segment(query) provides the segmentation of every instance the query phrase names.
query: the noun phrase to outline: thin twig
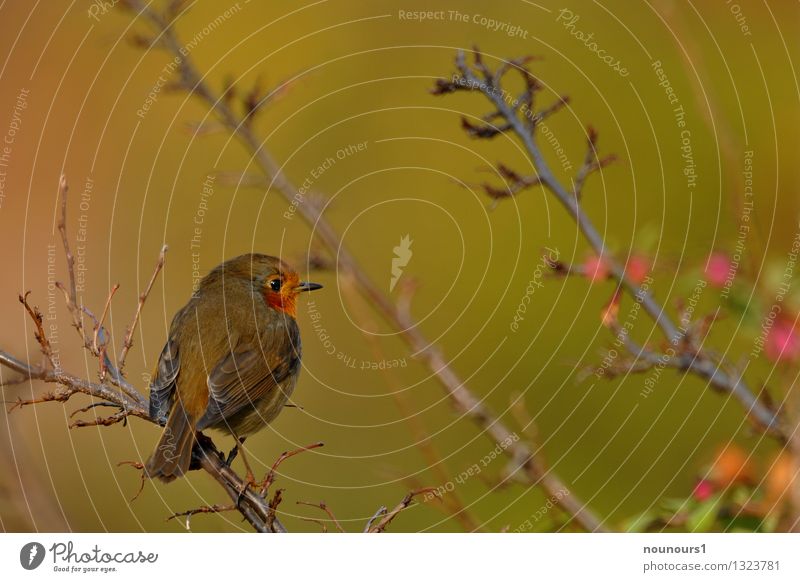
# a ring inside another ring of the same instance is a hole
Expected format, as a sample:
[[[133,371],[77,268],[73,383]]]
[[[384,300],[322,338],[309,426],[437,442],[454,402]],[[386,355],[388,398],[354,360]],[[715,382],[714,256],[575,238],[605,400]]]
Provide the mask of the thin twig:
[[[60,283],[57,283],[64,293],[67,301],[68,308],[73,318],[73,324],[85,345],[88,341],[84,333],[82,312],[79,308],[77,302],[77,295],[76,282],[74,268],[74,256],[70,248],[67,230],[67,196],[69,188],[66,176],[62,174],[59,181],[59,197],[61,201],[61,210],[58,221],[57,226],[60,233],[65,254],[69,281],[69,288],[65,289]]]
[[[28,291],[23,295],[18,296],[20,303],[22,303],[30,318],[34,322],[35,330],[34,335],[41,350],[47,361],[53,368],[57,367],[50,343],[44,330],[43,323],[43,317],[38,307],[31,307],[26,299],[31,292]]]
[[[16,409],[20,409],[26,406],[38,404],[46,402],[66,402],[75,393],[68,388],[60,386],[54,390],[43,394],[37,398],[27,399],[18,398],[16,401],[12,402],[4,401],[4,403],[12,405],[6,412],[11,412]]]
[[[140,485],[136,493],[129,501],[132,502],[136,500],[140,496],[144,489],[145,484],[147,477],[144,470],[144,464],[138,461],[122,461],[117,464],[117,466],[127,465],[139,470],[140,472]]]
[[[67,230],[67,205],[68,183],[65,175],[61,175],[59,183],[59,196],[61,203],[61,210],[57,225],[59,230],[66,259],[69,285],[65,287],[60,281],[55,281],[55,286],[63,293],[68,310],[73,320],[73,325],[78,333],[84,347],[95,356],[99,357],[100,373],[101,380],[105,382],[106,374],[110,375],[112,383],[140,404],[146,404],[146,400],[130,383],[125,380],[109,358],[104,347],[98,351],[96,341],[92,341],[86,334],[83,315],[87,314],[95,323],[96,329],[100,329],[99,335],[103,335],[98,320],[86,306],[78,305],[74,266],[74,256],[70,248]]]
[[[562,95],[552,104],[548,107],[537,112],[533,117],[534,126],[538,124],[545,119],[556,113],[570,103],[570,97],[566,95]]]
[[[610,155],[603,158],[599,158],[596,147],[597,143],[598,135],[596,131],[593,127],[589,126],[587,130],[587,150],[583,164],[579,169],[573,182],[573,192],[576,198],[580,199],[586,179],[594,172],[599,170],[616,160],[616,156]]]
[[[283,489],[277,489],[274,493],[272,498],[268,504],[267,526],[270,530],[275,531],[277,520],[277,508],[282,501],[282,497]]]
[[[84,413],[97,407],[108,407],[121,408],[120,405],[114,403],[101,401],[102,402],[95,402],[84,407],[75,410],[68,416],[71,418],[80,413]]]
[[[101,334],[102,327],[110,307],[110,305],[114,295],[121,285],[117,284],[114,284],[111,289],[108,296],[102,313],[100,319],[96,321],[94,328],[93,339],[93,344],[95,352],[99,354],[102,347],[98,341]],[[107,342],[103,342],[104,345]]]
[[[117,359],[119,371],[122,375],[127,355],[133,344],[133,335],[137,324],[140,318],[142,309],[157,278],[165,263],[165,256],[168,249],[168,245],[163,245],[159,254],[159,257],[151,277],[145,290],[140,294],[135,314],[132,323],[128,328],[125,336],[122,349]]]
[[[385,513],[378,523],[370,526],[366,533],[380,533],[384,532],[386,527],[396,518],[398,514],[410,506],[414,498],[418,495],[437,491],[434,488],[424,488],[409,492],[392,510],[387,513]],[[387,508],[381,508],[385,511]]]
[[[90,420],[84,420],[80,419],[73,421],[69,424],[69,429],[96,426],[109,426],[121,422],[125,422],[130,413],[123,410],[106,417],[96,417]]]
[[[301,453],[324,446],[323,442],[318,442],[291,451],[283,452],[276,460],[261,482],[259,494],[263,498],[268,492],[270,487],[274,482],[276,478],[276,472],[279,466],[286,460]]]
[[[375,521],[386,514],[388,510],[385,506],[380,506],[373,516],[369,519],[363,531],[365,533],[369,533]]]
[[[185,527],[188,531],[190,528],[190,520],[192,516],[199,514],[215,514],[237,510],[237,506],[233,504],[224,505],[216,504],[203,506],[197,508],[175,513],[169,516],[166,520],[167,522],[180,517],[186,517],[185,523]]]
[[[325,512],[336,527],[341,533],[344,533],[344,530],[339,522],[331,510],[324,501],[316,503],[303,501],[297,501],[297,505],[302,505],[319,508]],[[314,520],[310,518],[302,518],[304,519],[313,521],[322,525],[325,530],[326,528],[324,523],[318,520]]]

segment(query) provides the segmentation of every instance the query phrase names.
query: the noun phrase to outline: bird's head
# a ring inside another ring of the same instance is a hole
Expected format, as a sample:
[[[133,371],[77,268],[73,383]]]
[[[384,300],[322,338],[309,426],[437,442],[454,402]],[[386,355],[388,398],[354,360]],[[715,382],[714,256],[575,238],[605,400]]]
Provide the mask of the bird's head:
[[[297,297],[301,292],[311,291],[322,288],[321,284],[301,281],[299,275],[287,263],[276,257],[259,254],[245,254],[225,262],[223,266],[225,276],[231,275],[248,280],[253,284],[255,291],[259,293],[270,307],[293,317],[296,317],[296,303]]]

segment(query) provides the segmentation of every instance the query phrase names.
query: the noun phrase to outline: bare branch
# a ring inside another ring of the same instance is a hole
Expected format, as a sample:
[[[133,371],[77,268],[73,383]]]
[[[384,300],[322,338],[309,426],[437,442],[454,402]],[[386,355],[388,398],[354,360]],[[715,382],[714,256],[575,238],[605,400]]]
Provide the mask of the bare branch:
[[[122,422],[124,423],[130,414],[131,413],[127,411],[122,410],[108,417],[97,417],[91,420],[83,420],[79,419],[74,421],[69,424],[69,428],[78,428],[94,426],[110,426]]]
[[[241,514],[257,531],[265,533],[276,532],[286,532],[285,528],[278,519],[272,506],[266,499],[250,488],[245,486],[245,482],[225,463],[224,456],[214,445],[211,440],[200,432],[197,436],[197,445],[193,451],[193,467],[199,466],[213,477],[224,489]]]
[[[372,528],[375,521],[386,514],[388,510],[385,506],[380,506],[373,516],[369,519],[362,533],[369,533]]]
[[[573,192],[577,199],[581,197],[584,184],[589,175],[608,165],[616,160],[616,155],[611,155],[599,158],[597,153],[596,146],[598,135],[596,131],[593,127],[589,126],[587,132],[587,151],[584,162],[580,168],[573,182]]]
[[[297,501],[297,505],[302,505],[319,508],[325,512],[336,527],[341,533],[344,533],[344,530],[328,506],[323,502],[314,503],[310,502],[302,501]],[[310,520],[319,523],[320,523],[325,531],[327,530],[325,523],[318,520]],[[302,518],[308,520],[311,518]]]
[[[276,531],[277,517],[277,508],[282,501],[282,497],[283,489],[277,489],[274,494],[268,505],[267,525],[272,531]]]
[[[476,125],[470,122],[466,117],[462,116],[461,121],[462,129],[464,129],[466,133],[472,137],[482,139],[489,139],[494,137],[512,128],[510,124],[505,124],[501,126],[497,126],[490,123],[480,125]]]
[[[29,399],[18,398],[14,403],[6,402],[5,403],[13,405],[6,411],[10,412],[16,409],[20,409],[26,406],[47,402],[65,402],[76,392],[64,387],[57,387],[54,391],[46,393],[37,398]]]
[[[536,57],[531,55],[527,55],[522,57],[509,59],[505,60],[496,70],[492,76],[493,84],[498,86],[507,72],[515,69],[525,76],[528,71],[527,64],[533,61],[541,60],[541,57]]]
[[[134,318],[131,324],[128,328],[125,336],[122,349],[117,360],[120,374],[122,374],[124,367],[126,358],[129,351],[133,344],[133,335],[146,300],[157,278],[165,263],[165,255],[168,249],[168,245],[163,245],[159,254],[159,258],[157,262],[152,275],[144,291],[140,294]]]
[[[651,292],[627,276],[624,266],[609,256],[605,242],[589,217],[582,209],[577,195],[587,175],[610,162],[611,158],[598,159],[594,147],[597,135],[590,131],[589,146],[583,176],[577,180],[577,189],[567,189],[556,177],[543,157],[530,126],[517,115],[515,108],[504,99],[505,92],[499,87],[487,84],[467,66],[463,51],[456,55],[456,65],[465,85],[472,87],[483,95],[506,122],[512,126],[509,131],[513,132],[523,145],[540,181],[557,199],[576,223],[587,241],[597,254],[606,258],[610,273],[623,290],[640,302],[644,310],[661,329],[668,342],[679,343],[683,334],[667,314],[663,306],[656,301]],[[761,430],[784,441],[789,439],[783,432],[777,411],[767,406],[751,391],[742,378],[727,373],[705,353],[681,355],[679,360],[684,369],[708,381],[711,387],[731,394],[742,404],[746,413]]]
[[[68,416],[71,418],[80,413],[84,413],[95,408],[100,407],[107,407],[120,408],[119,404],[115,404],[110,402],[99,401],[101,402],[95,402],[84,407],[75,410]]]
[[[498,164],[497,169],[498,173],[506,180],[506,188],[495,187],[487,183],[482,184],[484,191],[495,203],[500,200],[514,196],[529,188],[539,185],[541,182],[539,176],[523,176],[503,164]]]
[[[144,489],[145,484],[147,477],[144,470],[144,464],[138,461],[122,461],[117,464],[117,466],[127,465],[139,470],[140,472],[140,485],[136,493],[129,501],[132,502],[136,500],[140,496]]]
[[[542,121],[561,110],[564,107],[570,103],[570,96],[563,95],[558,100],[548,107],[537,112],[533,115],[532,120],[533,124],[537,125]]]
[[[215,514],[237,510],[237,506],[232,504],[222,505],[217,504],[213,505],[208,505],[185,511],[172,514],[165,520],[168,521],[182,517],[186,517],[185,524],[185,528],[189,531],[191,517],[198,514]]]
[[[148,410],[145,405],[135,400],[129,395],[116,391],[106,384],[94,383],[65,372],[55,369],[48,369],[34,367],[15,358],[0,349],[0,364],[16,371],[33,380],[39,380],[49,383],[59,384],[58,388],[53,392],[32,400],[19,400],[13,408],[18,408],[41,402],[54,401],[65,402],[75,394],[80,393],[113,403],[130,414],[150,421]]]
[[[283,452],[273,464],[271,468],[262,481],[260,487],[260,494],[263,498],[268,492],[270,487],[274,482],[276,478],[276,472],[279,466],[286,460],[301,453],[324,446],[323,442],[319,442],[287,452]]]
[[[414,498],[418,495],[437,492],[435,488],[422,488],[410,492],[390,511],[386,512],[386,508],[382,507],[384,514],[378,523],[372,525],[372,521],[375,521],[375,516],[368,527],[367,533],[380,533],[384,532],[386,527],[396,518],[398,514],[410,506]]]
[[[99,337],[101,334],[101,330],[109,309],[112,300],[114,295],[121,285],[118,284],[114,284],[111,289],[108,296],[100,319],[96,321],[94,328],[93,339],[93,345],[95,353],[99,353],[102,347],[101,342],[99,342]],[[105,344],[104,340],[102,344]]]
[[[34,324],[35,328],[34,336],[39,345],[41,350],[47,361],[53,368],[57,367],[53,354],[51,346],[43,327],[43,317],[38,307],[32,307],[27,303],[27,297],[31,294],[29,290],[23,295],[19,295],[18,297]]]
[[[86,345],[87,341],[84,332],[82,313],[77,303],[77,294],[74,267],[74,256],[70,248],[66,225],[67,205],[68,184],[65,175],[61,175],[59,182],[59,197],[61,201],[61,211],[58,221],[57,226],[60,233],[65,254],[69,279],[69,289],[64,288],[60,283],[56,283],[61,288],[65,295],[68,308],[73,318],[73,325]]]

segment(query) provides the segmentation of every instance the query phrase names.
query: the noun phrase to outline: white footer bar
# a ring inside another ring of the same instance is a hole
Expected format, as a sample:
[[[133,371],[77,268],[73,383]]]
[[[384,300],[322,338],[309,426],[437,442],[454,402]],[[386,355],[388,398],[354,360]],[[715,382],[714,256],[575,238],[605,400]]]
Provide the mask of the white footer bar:
[[[496,580],[757,580],[761,581],[800,580],[800,534],[345,534],[300,534],[278,535],[235,534],[186,534],[0,534],[0,570],[3,580],[158,580],[200,573],[203,580],[303,580],[391,582],[397,580],[491,581]]]

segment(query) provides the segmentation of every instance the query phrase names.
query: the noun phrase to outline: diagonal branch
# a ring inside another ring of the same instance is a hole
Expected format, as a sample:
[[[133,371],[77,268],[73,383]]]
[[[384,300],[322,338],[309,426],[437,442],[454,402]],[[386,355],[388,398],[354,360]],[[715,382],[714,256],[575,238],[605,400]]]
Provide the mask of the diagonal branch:
[[[519,116],[513,104],[509,104],[503,97],[505,93],[491,75],[489,82],[482,80],[478,73],[486,78],[486,67],[480,54],[475,52],[475,66],[478,72],[468,65],[463,51],[459,51],[456,60],[457,71],[469,85],[473,86],[489,100],[505,122],[511,125],[511,131],[520,141],[524,147],[541,183],[555,196],[575,222],[586,240],[599,256],[605,257],[611,275],[627,293],[640,302],[644,310],[659,326],[667,340],[674,345],[678,345],[685,334],[670,318],[665,309],[652,294],[627,276],[624,266],[609,256],[603,239],[592,221],[581,207],[578,192],[567,189],[556,177],[545,160],[530,128],[529,122]],[[779,439],[785,440],[778,413],[758,398],[741,377],[736,377],[724,371],[724,366],[715,362],[710,356],[701,352],[680,360],[681,368],[707,381],[711,387],[731,395],[739,401],[747,414],[760,429]],[[586,174],[602,162],[592,155]],[[593,155],[594,142],[590,133],[590,149]]]
[[[411,316],[401,314],[387,295],[368,277],[333,226],[322,215],[322,211],[316,204],[310,204],[279,166],[254,132],[252,120],[245,120],[235,114],[227,98],[213,91],[195,66],[191,56],[184,54],[171,15],[162,15],[143,0],[127,0],[129,4],[147,21],[154,31],[153,45],[164,48],[180,59],[177,82],[187,91],[202,99],[223,125],[238,138],[252,155],[256,164],[271,181],[271,186],[297,208],[297,213],[310,225],[321,243],[337,260],[338,267],[343,273],[353,277],[360,291],[389,323],[398,330],[400,336],[428,367],[437,379],[458,412],[475,424],[497,443],[513,442],[504,452],[517,462],[531,485],[540,485],[553,497],[559,499],[562,509],[586,530],[604,530],[600,520],[574,495],[561,496],[555,495],[564,484],[551,472],[544,472],[537,463],[534,454],[524,443],[511,439],[511,432],[494,412],[467,387],[463,379],[457,374],[438,347],[432,345]],[[537,82],[528,73],[525,77],[531,89]]]

